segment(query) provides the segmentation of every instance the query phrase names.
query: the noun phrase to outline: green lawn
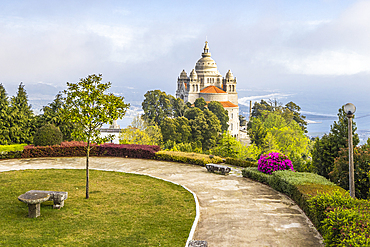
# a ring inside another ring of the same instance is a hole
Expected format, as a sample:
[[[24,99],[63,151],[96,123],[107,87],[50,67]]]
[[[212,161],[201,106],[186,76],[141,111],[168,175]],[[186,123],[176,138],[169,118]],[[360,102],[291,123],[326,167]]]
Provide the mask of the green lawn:
[[[85,199],[85,170],[32,170],[0,172],[0,227],[1,231],[0,240],[0,246],[141,246],[184,246],[190,231],[195,215],[195,204],[193,195],[180,186],[145,176],[115,172],[90,171],[90,199]],[[52,208],[52,202],[41,203],[41,216],[37,218],[28,218],[28,208],[25,203],[18,201],[17,197],[31,189],[62,191],[68,191],[68,197],[63,208],[59,210]]]
[[[12,145],[0,145],[0,152],[7,151],[22,151],[24,146],[28,145],[26,144],[16,144]]]

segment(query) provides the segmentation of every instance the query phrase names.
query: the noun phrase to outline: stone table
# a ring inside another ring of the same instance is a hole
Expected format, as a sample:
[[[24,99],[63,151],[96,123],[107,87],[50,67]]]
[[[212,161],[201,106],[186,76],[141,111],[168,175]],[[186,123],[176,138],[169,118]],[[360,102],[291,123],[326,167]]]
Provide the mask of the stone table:
[[[51,194],[39,192],[28,192],[24,194],[23,194],[18,197],[18,200],[28,204],[29,211],[29,215],[27,215],[31,218],[35,218],[39,216],[40,216],[40,205],[41,203],[49,200]]]

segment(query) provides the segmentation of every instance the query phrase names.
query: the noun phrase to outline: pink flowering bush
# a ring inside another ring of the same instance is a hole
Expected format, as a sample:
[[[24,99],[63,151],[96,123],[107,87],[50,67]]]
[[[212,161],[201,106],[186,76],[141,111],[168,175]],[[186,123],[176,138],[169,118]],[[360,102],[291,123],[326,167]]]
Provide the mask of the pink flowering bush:
[[[282,170],[287,170],[291,169],[293,172],[294,170],[292,163],[288,158],[288,157],[283,154],[282,154],[275,152],[271,152],[271,153],[263,155],[262,154],[260,158],[258,161],[258,171],[268,174],[272,174],[272,172]]]

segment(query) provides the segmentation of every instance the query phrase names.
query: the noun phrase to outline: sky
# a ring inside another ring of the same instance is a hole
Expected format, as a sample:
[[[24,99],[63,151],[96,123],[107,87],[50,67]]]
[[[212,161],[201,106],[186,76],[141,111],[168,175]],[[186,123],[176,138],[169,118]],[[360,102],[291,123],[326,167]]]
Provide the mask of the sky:
[[[0,81],[6,89],[9,96],[14,95],[21,81],[24,85],[33,108],[38,109],[52,101],[57,92],[66,88],[66,82],[75,82],[91,74],[103,74],[103,80],[112,82],[111,91],[122,96],[132,105],[129,116],[137,113],[146,91],[159,89],[169,94],[175,95],[177,77],[183,69],[188,73],[193,69],[203,50],[205,40],[209,42],[210,51],[222,76],[230,69],[236,77],[240,108],[245,113],[250,100],[275,99],[284,104],[290,101],[297,103],[310,122],[309,129],[311,133],[328,131],[340,107],[348,102],[354,103],[357,109],[355,121],[359,130],[370,132],[369,94],[370,90],[370,1],[340,0],[292,0],[196,1],[48,1],[39,0],[15,1],[0,0]]]

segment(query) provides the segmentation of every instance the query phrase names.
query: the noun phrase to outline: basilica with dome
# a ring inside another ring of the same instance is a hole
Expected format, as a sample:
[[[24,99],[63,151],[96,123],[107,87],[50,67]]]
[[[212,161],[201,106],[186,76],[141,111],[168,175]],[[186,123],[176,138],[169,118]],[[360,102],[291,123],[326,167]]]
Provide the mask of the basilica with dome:
[[[189,75],[183,70],[178,78],[177,83],[176,97],[182,99],[186,102],[194,103],[197,98],[203,97],[208,104],[211,101],[217,101],[221,103],[224,108],[228,111],[229,121],[229,131],[231,135],[238,137],[239,133],[239,114],[238,97],[236,89],[236,79],[229,69],[224,78],[217,69],[216,62],[211,57],[209,50],[208,42],[206,40],[202,57],[196,62],[195,69],[192,69]]]

